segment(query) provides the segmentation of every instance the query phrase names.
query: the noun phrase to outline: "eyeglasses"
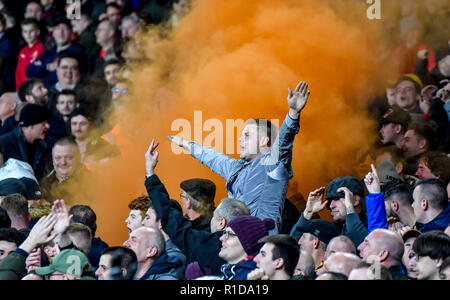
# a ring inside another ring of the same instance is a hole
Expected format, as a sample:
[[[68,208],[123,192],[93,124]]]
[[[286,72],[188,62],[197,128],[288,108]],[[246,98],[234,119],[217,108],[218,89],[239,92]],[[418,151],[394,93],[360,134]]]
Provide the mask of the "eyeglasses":
[[[128,90],[126,89],[120,89],[114,88],[110,90],[114,93],[118,93],[127,94],[128,92]]]
[[[224,231],[222,235],[223,236],[225,240],[227,240],[231,237],[235,237],[237,236],[236,234],[229,231]]]

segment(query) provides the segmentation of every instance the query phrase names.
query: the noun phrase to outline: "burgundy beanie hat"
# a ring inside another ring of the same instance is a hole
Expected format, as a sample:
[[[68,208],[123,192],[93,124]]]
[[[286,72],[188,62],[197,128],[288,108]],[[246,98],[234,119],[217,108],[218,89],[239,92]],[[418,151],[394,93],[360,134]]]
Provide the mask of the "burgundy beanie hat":
[[[252,255],[258,252],[262,245],[261,243],[257,243],[259,239],[269,234],[269,230],[275,228],[275,224],[273,220],[269,218],[262,220],[257,217],[253,216],[238,216],[231,220],[228,225],[235,233],[239,239],[245,251],[248,255]]]

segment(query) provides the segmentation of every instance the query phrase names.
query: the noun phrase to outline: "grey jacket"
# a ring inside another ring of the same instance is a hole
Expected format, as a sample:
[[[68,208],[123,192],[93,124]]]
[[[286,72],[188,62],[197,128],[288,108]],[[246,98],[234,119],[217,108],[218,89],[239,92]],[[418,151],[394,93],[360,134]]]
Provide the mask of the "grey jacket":
[[[202,146],[192,143],[190,150],[191,155],[227,181],[226,186],[228,197],[237,199],[243,202],[249,207],[251,215],[259,217],[260,219],[271,218],[275,221],[276,227],[269,234],[277,234],[281,226],[283,209],[285,196],[288,188],[289,180],[293,175],[291,166],[293,142],[296,134],[298,133],[300,126],[299,119],[295,120],[291,118],[287,115],[280,129],[278,136],[272,144],[272,148],[270,152],[262,154],[258,158],[251,161],[237,160],[217,151],[211,147]]]

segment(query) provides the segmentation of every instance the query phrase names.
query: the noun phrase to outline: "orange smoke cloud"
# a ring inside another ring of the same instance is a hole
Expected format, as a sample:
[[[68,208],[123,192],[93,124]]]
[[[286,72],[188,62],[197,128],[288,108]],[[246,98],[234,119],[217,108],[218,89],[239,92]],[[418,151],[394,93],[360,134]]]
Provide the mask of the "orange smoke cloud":
[[[131,78],[131,92],[126,100],[129,104],[118,118],[112,121],[118,123],[129,141],[125,154],[101,168],[94,170],[96,180],[87,186],[94,200],[91,204],[98,216],[98,235],[114,246],[127,240],[127,230],[124,221],[128,214],[128,203],[134,198],[144,192],[144,155],[152,138],[159,140],[160,161],[156,170],[172,198],[179,200],[179,183],[187,178],[200,177],[212,179],[217,185],[216,204],[226,195],[225,181],[187,154],[174,154],[167,135],[177,135],[214,146],[223,145],[221,152],[232,143],[234,151],[231,156],[238,158],[238,146],[236,141],[242,128],[225,131],[227,120],[246,120],[250,118],[278,119],[280,126],[288,110],[286,99],[289,87],[293,90],[300,80],[308,82],[311,95],[301,117],[301,129],[294,143],[293,158],[294,179],[297,183],[298,191],[305,195],[337,176],[355,175],[354,167],[358,165],[360,154],[367,150],[374,137],[374,123],[368,119],[364,110],[368,100],[379,91],[392,68],[381,65],[377,58],[384,47],[380,22],[367,20],[365,0],[361,3],[338,1],[347,4],[346,9],[334,9],[327,5],[327,1],[271,0],[246,1],[238,0],[205,0],[193,2],[192,10],[173,31],[167,32],[159,28],[152,28],[138,38],[149,61],[135,68]],[[222,126],[222,136],[217,128],[208,128],[207,120],[216,119]],[[194,111],[201,112],[202,120],[199,126],[194,126]],[[173,126],[187,122],[191,128]]]

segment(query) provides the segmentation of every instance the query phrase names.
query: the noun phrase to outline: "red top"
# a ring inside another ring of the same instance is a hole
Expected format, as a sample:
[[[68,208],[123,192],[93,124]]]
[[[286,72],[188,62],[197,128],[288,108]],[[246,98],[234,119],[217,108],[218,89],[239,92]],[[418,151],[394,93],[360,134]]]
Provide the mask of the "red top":
[[[38,40],[32,45],[31,49],[28,45],[23,47],[19,53],[17,65],[15,74],[16,86],[16,92],[19,87],[23,82],[27,80],[26,71],[26,67],[36,59],[44,52],[44,48],[41,42]]]

